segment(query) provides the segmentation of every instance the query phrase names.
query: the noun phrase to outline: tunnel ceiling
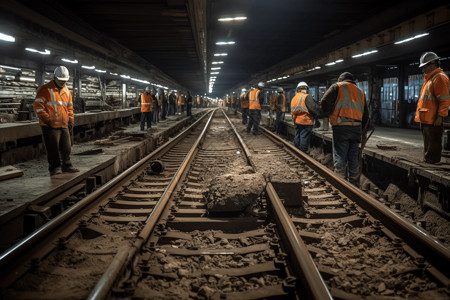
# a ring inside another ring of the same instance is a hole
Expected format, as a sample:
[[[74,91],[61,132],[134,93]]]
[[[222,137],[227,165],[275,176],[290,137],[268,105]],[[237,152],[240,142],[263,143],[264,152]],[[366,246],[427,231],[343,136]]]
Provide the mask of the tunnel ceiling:
[[[70,29],[77,33],[77,27],[83,22],[97,32],[129,49],[131,54],[143,59],[165,73],[183,86],[196,92],[207,92],[208,80],[212,61],[218,60],[214,53],[228,53],[226,57],[218,57],[224,62],[217,77],[213,95],[218,96],[240,83],[249,81],[252,75],[260,73],[274,65],[331,38],[335,41],[333,45],[319,51],[325,53],[329,52],[438,6],[442,1],[396,1],[296,0],[161,0],[134,1],[102,0],[40,1],[18,0],[18,2]],[[246,20],[238,22],[218,22],[219,17],[247,16]],[[347,29],[358,27],[359,36],[345,34]],[[235,45],[223,46],[216,45],[216,41],[231,41],[235,41]],[[200,9],[206,11],[205,22],[201,22]],[[205,39],[200,41],[202,34]],[[102,43],[97,38],[96,43]]]

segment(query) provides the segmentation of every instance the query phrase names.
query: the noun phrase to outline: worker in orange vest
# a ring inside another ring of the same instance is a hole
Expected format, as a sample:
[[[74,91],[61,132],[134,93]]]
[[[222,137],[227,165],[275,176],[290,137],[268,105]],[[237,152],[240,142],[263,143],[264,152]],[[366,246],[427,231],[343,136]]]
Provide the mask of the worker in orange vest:
[[[309,146],[313,128],[315,115],[316,116],[320,115],[320,107],[314,100],[310,94],[308,94],[309,88],[308,84],[305,82],[299,82],[296,88],[296,94],[291,101],[291,109],[292,119],[295,127],[295,131],[294,144],[298,149],[306,153],[308,153]]]
[[[356,85],[354,75],[348,72],[344,72],[338,77],[338,82],[330,86],[320,101],[321,108],[325,115],[329,116],[330,124],[332,125],[333,137],[333,151],[334,171],[339,175],[356,185],[360,183],[356,181],[359,177],[359,146],[362,136],[362,129],[367,127],[369,123],[369,115],[364,92]]]
[[[249,94],[250,90],[248,91],[245,90],[247,89],[242,89],[242,92],[240,96],[241,107],[242,115],[242,124],[246,125],[249,113]]]
[[[70,133],[72,130],[74,123],[73,105],[71,93],[65,84],[69,79],[69,70],[64,66],[58,66],[54,71],[54,79],[48,83],[40,87],[37,93],[33,106],[34,110],[37,114],[43,135],[43,139],[46,149],[49,166],[49,171],[51,176],[65,172],[74,173],[80,171],[73,167],[70,159],[71,147],[71,140]]]
[[[281,135],[282,131],[282,123],[284,119],[285,112],[286,106],[286,96],[284,95],[284,91],[282,87],[278,87],[277,90],[278,94],[275,105],[276,105],[276,133]]]
[[[449,88],[449,78],[440,67],[440,58],[433,52],[426,52],[421,56],[419,65],[424,75],[424,80],[417,106],[415,118],[415,122],[419,122],[424,142],[424,162],[434,164],[440,164],[442,148],[443,118],[447,116],[450,103]]]
[[[141,94],[141,122],[140,127],[141,131],[145,131],[145,122],[147,122],[147,129],[151,128],[152,116],[152,105],[153,99],[150,93],[150,87],[146,86],[144,93]]]
[[[251,133],[250,132],[253,126],[253,133],[254,135],[258,135],[259,126],[261,118],[261,104],[263,101],[263,96],[262,89],[264,88],[264,84],[263,82],[259,82],[257,88],[254,89],[250,91],[249,96],[249,113],[250,119],[247,128],[247,133]]]

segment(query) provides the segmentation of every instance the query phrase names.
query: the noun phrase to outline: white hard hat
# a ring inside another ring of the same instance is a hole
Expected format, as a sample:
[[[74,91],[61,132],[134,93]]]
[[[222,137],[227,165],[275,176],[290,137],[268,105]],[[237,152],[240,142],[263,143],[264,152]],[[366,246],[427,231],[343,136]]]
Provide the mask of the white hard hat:
[[[421,68],[427,64],[436,60],[438,60],[441,58],[439,57],[438,57],[436,53],[432,52],[425,52],[420,58],[420,63],[419,68]]]
[[[148,85],[145,89],[146,92],[150,92],[150,87]]]
[[[259,82],[258,85],[259,88],[263,88],[265,86],[264,82]]]
[[[54,71],[54,76],[59,80],[64,81],[68,81],[69,79],[69,73],[68,69],[64,66],[58,66]]]
[[[282,93],[283,92],[283,88],[282,87],[278,87],[277,90],[278,93]]]
[[[245,92],[247,90],[244,88],[243,87],[242,92]]]
[[[297,90],[299,87],[305,87],[309,89],[309,87],[307,83],[302,81],[303,82],[299,82],[297,86]]]

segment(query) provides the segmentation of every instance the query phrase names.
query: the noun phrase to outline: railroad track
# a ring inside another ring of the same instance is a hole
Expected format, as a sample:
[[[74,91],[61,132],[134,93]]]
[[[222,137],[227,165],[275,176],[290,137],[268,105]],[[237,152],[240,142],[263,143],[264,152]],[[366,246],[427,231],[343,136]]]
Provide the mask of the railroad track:
[[[363,295],[374,295],[378,297],[401,296],[414,294],[447,297],[449,254],[447,249],[416,228],[391,223],[403,221],[393,213],[383,217],[378,206],[357,199],[363,195],[316,163],[269,133],[255,137],[244,133],[235,137],[235,132],[244,130],[241,126],[232,124],[220,111],[216,111],[214,117],[202,119],[122,174],[0,256],[2,290],[4,298],[89,298],[93,299],[134,297],[141,298],[219,298],[250,299],[272,297],[322,299],[359,297]],[[263,194],[249,193],[247,198],[238,196],[243,186],[251,190],[259,182],[245,183],[253,174],[260,174]],[[395,279],[391,283],[381,280],[382,276]],[[402,237],[404,231],[417,237]],[[164,171],[155,172],[162,163]],[[392,225],[393,229],[384,227],[382,223]],[[286,193],[290,188],[296,192]],[[415,251],[410,244],[418,246]]]

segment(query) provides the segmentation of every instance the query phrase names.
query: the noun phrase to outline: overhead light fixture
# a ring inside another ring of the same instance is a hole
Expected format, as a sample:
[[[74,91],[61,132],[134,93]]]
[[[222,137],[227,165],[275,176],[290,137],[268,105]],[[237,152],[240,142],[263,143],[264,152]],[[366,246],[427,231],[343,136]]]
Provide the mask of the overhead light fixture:
[[[222,64],[225,62],[221,61],[213,61],[212,64]]]
[[[371,50],[373,51],[368,51],[363,53],[352,56],[352,58],[356,58],[368,55],[375,53],[379,52],[377,51],[379,50]]]
[[[218,53],[214,54],[214,56],[226,56],[229,54],[225,53]]]
[[[240,16],[238,17],[231,17],[223,18],[219,18],[218,21],[223,22],[238,21],[242,21],[247,19],[248,18],[244,16]]]
[[[15,37],[2,33],[0,33],[0,40],[8,42],[15,42]]]
[[[222,68],[220,67],[212,67],[211,70],[219,70]]]
[[[102,73],[106,73],[106,70],[95,69],[96,72]]]
[[[141,83],[150,84],[150,82],[146,80],[142,80],[135,78],[131,78],[131,80],[136,81]],[[159,87],[162,87],[158,85],[156,85]],[[128,78],[130,78],[129,75]],[[128,77],[123,77],[126,78]]]
[[[224,41],[220,41],[222,42],[216,42],[216,45],[232,45],[236,43],[234,41],[230,41],[226,42]]]
[[[220,73],[218,72],[212,72],[209,74],[214,75],[216,75]]]
[[[422,33],[424,34],[420,34],[413,37],[409,38],[399,41],[398,41],[393,44],[399,44],[411,41],[412,40],[423,37],[429,35],[429,33]]]
[[[78,63],[78,60],[74,59],[76,60],[72,60],[65,58],[60,59],[65,62],[71,63],[75,64]]]
[[[130,76],[122,74],[121,76],[120,74],[120,77],[128,79],[131,78]]]
[[[30,52],[33,52],[38,53],[43,55],[47,55],[51,54],[51,51],[47,49],[43,50],[45,51],[41,51],[31,48],[26,48],[24,49]]]
[[[114,76],[118,76],[118,73],[114,73],[110,72],[109,74]]]
[[[95,66],[84,66],[83,64],[82,68],[87,69],[91,69],[91,70],[95,69]]]
[[[2,65],[0,65],[1,68],[15,70],[22,70],[20,68],[8,66]]]

